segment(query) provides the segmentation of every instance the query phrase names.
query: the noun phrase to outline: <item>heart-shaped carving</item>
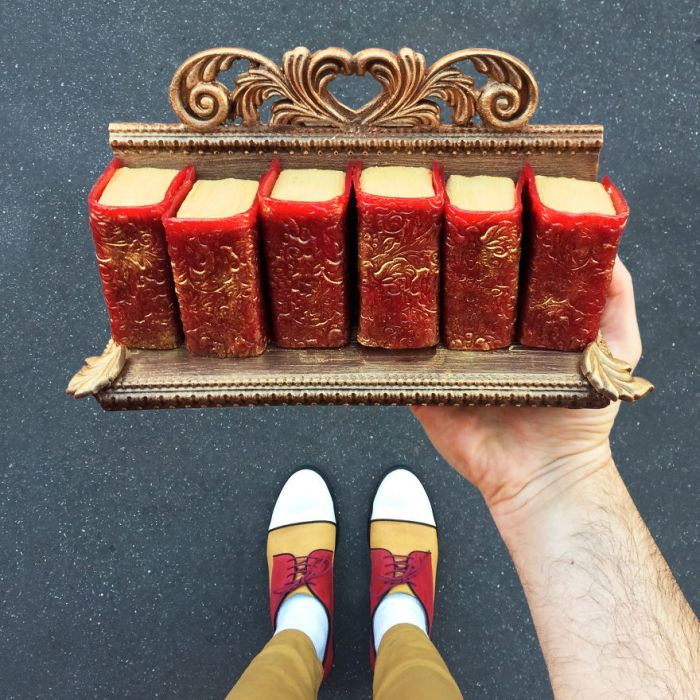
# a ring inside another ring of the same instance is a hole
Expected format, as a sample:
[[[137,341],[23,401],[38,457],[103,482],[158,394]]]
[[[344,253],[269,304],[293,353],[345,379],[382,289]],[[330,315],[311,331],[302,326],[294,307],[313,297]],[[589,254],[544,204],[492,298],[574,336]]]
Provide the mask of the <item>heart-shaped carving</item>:
[[[259,125],[261,106],[270,100],[270,126],[326,126],[346,129],[399,127],[429,129],[438,127],[441,122],[440,100],[452,109],[452,123],[467,127],[477,112],[485,125],[494,129],[511,130],[523,127],[536,108],[538,92],[534,78],[527,66],[513,56],[496,50],[468,49],[451,53],[427,67],[423,55],[408,48],[401,49],[397,54],[381,49],[366,49],[353,55],[344,49],[329,48],[314,52],[300,46],[285,53],[280,66],[259,54],[242,49],[214,49],[196,54],[185,61],[174,75],[170,90],[171,105],[182,122],[198,131],[210,131],[232,118],[246,126]],[[359,107],[351,107],[333,93],[330,85],[339,76],[370,76],[380,85],[379,93]],[[218,80],[219,73],[226,71],[239,59],[248,59],[249,69],[236,77],[234,89],[230,90]],[[482,90],[476,87],[473,79],[456,68],[455,63],[469,59],[476,69],[487,76],[488,80]]]
[[[350,75],[338,74],[329,85],[329,89],[332,94],[347,110],[353,114],[353,119],[357,120],[359,114],[364,112],[368,104],[376,100],[382,93],[381,87],[370,75],[360,76],[354,73]]]

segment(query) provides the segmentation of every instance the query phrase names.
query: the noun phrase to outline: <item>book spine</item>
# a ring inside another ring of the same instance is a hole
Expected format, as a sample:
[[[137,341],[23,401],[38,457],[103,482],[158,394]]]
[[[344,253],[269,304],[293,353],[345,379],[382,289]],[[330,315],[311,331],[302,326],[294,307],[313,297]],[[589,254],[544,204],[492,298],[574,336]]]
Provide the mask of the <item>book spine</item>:
[[[265,351],[268,340],[267,326],[263,299],[259,236],[257,227],[258,211],[257,198],[248,211],[235,216],[219,219],[174,218],[184,196],[174,203],[164,220],[165,229],[187,348],[191,353],[224,357],[242,357],[259,355]]]
[[[440,166],[434,163],[433,170],[434,197],[424,198],[398,198],[378,196],[364,193],[359,189],[360,169],[356,170],[354,178],[358,213],[358,242],[359,312],[358,340],[362,345],[392,349],[403,349],[432,347],[439,342],[439,256],[444,197],[444,183]]]
[[[162,218],[163,212],[192,175],[191,168],[183,169],[173,180],[162,203],[150,206],[130,207],[119,207],[100,205],[99,198],[114,173],[122,164],[116,158],[98,180],[88,199],[89,217],[105,299],[110,321],[112,336],[116,342],[133,348],[166,349],[177,347],[181,342],[182,334]]]
[[[541,202],[537,192],[534,171],[528,166],[525,173],[531,209],[527,229],[528,247],[525,286],[521,305],[519,339],[522,344],[533,347],[566,351],[579,351],[596,339],[615,261],[620,238],[628,217],[629,209],[622,194],[606,177],[602,183],[612,200],[616,215],[590,214],[571,214],[550,209]]]
[[[350,305],[348,283],[348,246],[347,211],[351,188],[352,166],[347,169],[344,194],[327,201],[307,202],[278,200],[269,196],[280,171],[279,163],[275,162],[261,184],[260,193],[260,210],[273,334],[276,344],[283,348],[338,348],[348,343],[350,334]]]
[[[498,212],[468,211],[446,202],[442,265],[442,329],[443,341],[450,350],[490,350],[509,346],[513,341],[516,316],[522,227],[522,199],[523,177],[521,176],[515,190],[515,206],[511,209]]]

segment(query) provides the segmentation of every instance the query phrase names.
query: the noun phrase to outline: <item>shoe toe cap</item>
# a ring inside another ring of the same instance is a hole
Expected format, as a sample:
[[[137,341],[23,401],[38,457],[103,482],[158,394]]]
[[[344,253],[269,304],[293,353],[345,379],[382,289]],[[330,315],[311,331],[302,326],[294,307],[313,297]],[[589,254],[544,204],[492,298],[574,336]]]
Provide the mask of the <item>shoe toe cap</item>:
[[[379,486],[373,502],[371,520],[403,520],[435,526],[435,520],[429,498],[421,482],[416,475],[405,469],[394,469],[382,481]]]
[[[320,521],[336,522],[333,500],[327,485],[323,478],[315,471],[311,469],[301,469],[290,476],[281,491],[274,507],[269,527],[271,529],[297,523]]]

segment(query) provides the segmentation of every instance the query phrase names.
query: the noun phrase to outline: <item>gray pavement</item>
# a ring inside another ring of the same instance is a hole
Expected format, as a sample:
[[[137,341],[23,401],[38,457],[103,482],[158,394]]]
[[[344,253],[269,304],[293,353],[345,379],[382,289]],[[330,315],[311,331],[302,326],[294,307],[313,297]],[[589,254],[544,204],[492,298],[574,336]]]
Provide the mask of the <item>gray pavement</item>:
[[[124,2],[8,2],[0,10],[0,151],[3,157],[0,331],[2,403],[0,421],[0,696],[4,698],[221,698],[268,636],[263,547],[265,526],[278,488],[296,464],[315,464],[328,474],[338,502],[342,536],[337,558],[337,662],[321,698],[369,698],[366,523],[368,501],[378,475],[393,464],[409,464],[424,478],[434,503],[442,535],[435,639],[467,698],[541,698],[552,694],[525,601],[509,558],[478,495],[437,456],[406,408],[272,408],[107,414],[92,401],[74,402],[62,392],[84,356],[101,348],[108,331],[86,213],[86,192],[110,158],[106,130],[109,120],[171,121],[166,88],[178,62],[194,51],[219,45],[245,46],[277,58],[291,46],[414,47],[432,59],[467,45],[502,48],[524,59],[534,70],[542,92],[535,122],[603,123],[607,129],[602,169],[622,186],[634,212],[620,249],[634,276],[646,353],[639,370],[657,384],[657,392],[636,406],[624,406],[614,437],[615,456],[631,492],[692,605],[698,610],[698,332],[697,265],[698,139],[697,96],[700,31],[696,2],[538,2],[328,3]],[[362,87],[346,85],[352,98],[360,102]]]

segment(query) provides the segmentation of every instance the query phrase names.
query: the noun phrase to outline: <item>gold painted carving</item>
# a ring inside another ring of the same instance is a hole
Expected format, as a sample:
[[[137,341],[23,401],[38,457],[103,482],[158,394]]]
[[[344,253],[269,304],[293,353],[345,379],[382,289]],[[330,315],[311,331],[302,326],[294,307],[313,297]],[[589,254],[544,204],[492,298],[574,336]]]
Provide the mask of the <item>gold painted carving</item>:
[[[647,379],[632,376],[631,366],[626,361],[614,358],[600,332],[596,341],[589,344],[581,355],[581,371],[596,391],[612,400],[636,401],[651,392],[654,387]]]
[[[169,92],[171,105],[181,122],[196,131],[205,132],[214,130],[228,121],[250,127],[261,125],[261,106],[270,101],[270,127],[333,127],[349,131],[374,128],[397,128],[434,129],[442,123],[439,99],[451,108],[451,123],[461,127],[470,126],[477,114],[486,128],[496,131],[510,131],[522,129],[535,111],[538,99],[538,88],[531,70],[517,58],[504,52],[488,49],[464,49],[450,53],[426,68],[424,55],[405,47],[395,54],[384,49],[370,48],[353,54],[342,48],[329,48],[313,52],[302,46],[285,53],[279,66],[261,54],[241,48],[215,48],[192,55],[182,63],[174,75]],[[380,84],[380,94],[357,109],[353,109],[334,96],[328,86],[339,75],[370,76]],[[239,59],[248,61],[248,69],[236,76],[232,90],[219,80],[220,74],[228,71]],[[477,87],[473,78],[454,65],[469,60],[475,69],[487,77],[484,87]]]
[[[123,368],[127,358],[127,348],[110,338],[101,356],[94,356],[86,358],[83,366],[72,378],[66,390],[67,394],[72,395],[77,399],[96,393],[109,386],[117,377]]]

